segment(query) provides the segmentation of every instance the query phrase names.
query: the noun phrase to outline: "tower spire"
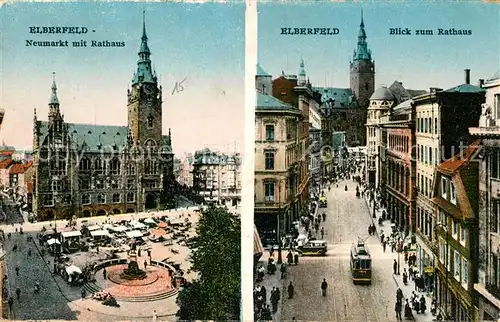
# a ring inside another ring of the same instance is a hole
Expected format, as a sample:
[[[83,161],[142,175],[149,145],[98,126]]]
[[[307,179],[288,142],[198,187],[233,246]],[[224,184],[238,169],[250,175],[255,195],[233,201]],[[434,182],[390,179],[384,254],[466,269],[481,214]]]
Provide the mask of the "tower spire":
[[[363,11],[361,7],[361,20],[359,29],[357,47],[354,51],[353,58],[354,61],[359,60],[371,60],[371,52],[368,48],[368,46],[366,40],[367,36],[366,35],[364,22]]]
[[[53,82],[51,88],[52,92],[50,102],[49,100],[49,104],[59,105],[59,101],[57,95],[57,88],[55,80],[55,72],[53,72]]]
[[[143,24],[140,48],[138,53],[139,57],[138,63],[137,70],[133,75],[132,84],[136,84],[141,82],[150,83],[156,83],[156,78],[151,67],[151,62],[150,57],[151,53],[148,44],[148,39],[146,31],[145,16],[145,10],[143,10]]]
[[[306,75],[304,62],[302,56],[301,57],[299,72],[299,76],[298,83],[302,85],[306,83]]]

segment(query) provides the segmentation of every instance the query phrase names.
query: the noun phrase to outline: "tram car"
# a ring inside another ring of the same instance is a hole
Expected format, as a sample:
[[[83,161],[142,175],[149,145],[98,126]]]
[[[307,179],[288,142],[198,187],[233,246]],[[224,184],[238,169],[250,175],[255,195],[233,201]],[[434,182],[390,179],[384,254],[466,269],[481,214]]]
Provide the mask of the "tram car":
[[[354,284],[371,284],[372,269],[371,262],[371,256],[368,249],[365,244],[364,240],[358,240],[357,244],[354,244],[351,249],[350,263],[350,267],[353,281]]]

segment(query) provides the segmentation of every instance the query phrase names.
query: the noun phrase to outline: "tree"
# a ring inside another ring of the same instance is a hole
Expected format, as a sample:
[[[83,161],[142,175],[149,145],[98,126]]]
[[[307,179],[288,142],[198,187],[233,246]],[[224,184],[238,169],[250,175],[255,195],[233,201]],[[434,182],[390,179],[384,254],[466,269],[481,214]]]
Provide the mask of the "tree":
[[[194,251],[191,257],[192,270],[198,272],[199,278],[192,283],[186,284],[178,295],[179,310],[177,314],[181,320],[239,320],[240,308],[240,256],[241,226],[240,219],[225,208],[219,208],[212,206],[207,210],[203,212],[196,228],[197,236],[194,240]]]

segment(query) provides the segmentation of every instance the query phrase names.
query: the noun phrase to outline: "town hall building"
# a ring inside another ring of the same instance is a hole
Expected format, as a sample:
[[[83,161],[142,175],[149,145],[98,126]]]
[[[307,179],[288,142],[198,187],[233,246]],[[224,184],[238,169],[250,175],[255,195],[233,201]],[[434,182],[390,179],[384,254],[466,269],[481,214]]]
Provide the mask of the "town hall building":
[[[143,29],[136,71],[133,76],[131,86],[127,91],[128,105],[127,103],[128,124],[124,126],[67,123],[61,113],[56,84],[54,77],[49,105],[48,121],[39,120],[35,112],[34,117],[33,150],[34,154],[33,211],[39,220],[57,219],[138,212],[150,209],[159,209],[169,207],[173,204],[173,189],[174,185],[172,144],[170,130],[167,136],[162,134],[162,87],[158,83],[156,72],[152,69],[145,25],[143,20]]]

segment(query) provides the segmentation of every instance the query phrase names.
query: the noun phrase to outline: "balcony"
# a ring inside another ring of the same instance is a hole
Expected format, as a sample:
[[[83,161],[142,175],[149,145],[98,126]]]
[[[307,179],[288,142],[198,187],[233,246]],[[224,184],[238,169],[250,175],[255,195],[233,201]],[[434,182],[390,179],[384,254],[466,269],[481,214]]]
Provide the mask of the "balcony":
[[[489,283],[488,282],[485,287],[488,292],[489,292],[498,299],[500,298],[500,286]]]

